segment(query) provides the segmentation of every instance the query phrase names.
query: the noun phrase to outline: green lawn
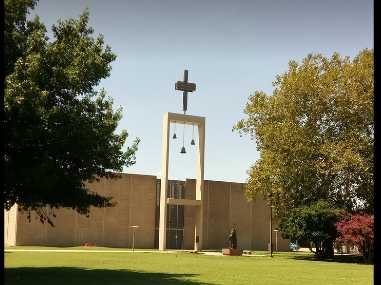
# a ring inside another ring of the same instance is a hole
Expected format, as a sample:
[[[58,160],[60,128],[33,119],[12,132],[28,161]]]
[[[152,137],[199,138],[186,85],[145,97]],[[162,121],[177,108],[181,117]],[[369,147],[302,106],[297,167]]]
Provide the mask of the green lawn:
[[[146,253],[139,252],[124,253],[92,252],[71,253],[67,252],[5,252],[5,285],[24,285],[45,284],[63,285],[70,284],[93,285],[134,284],[165,284],[172,285],[213,284],[304,284],[321,284],[325,285],[334,284],[373,284],[373,265],[358,264],[354,258],[346,260],[342,258],[328,261],[315,261],[310,254],[296,253],[285,253],[275,254],[273,258],[259,256],[245,257],[209,256],[193,253],[163,254],[158,252]]]

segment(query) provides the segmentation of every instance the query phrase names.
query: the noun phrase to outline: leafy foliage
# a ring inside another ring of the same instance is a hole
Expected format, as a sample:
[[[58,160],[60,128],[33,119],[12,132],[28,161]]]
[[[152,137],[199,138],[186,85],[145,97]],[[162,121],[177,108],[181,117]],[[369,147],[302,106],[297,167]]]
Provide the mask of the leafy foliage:
[[[32,9],[35,7],[37,0],[5,0],[4,38],[5,51],[4,58],[5,62],[4,66],[6,75],[10,74],[13,71],[14,65],[18,58],[22,56],[26,49],[27,39],[30,34],[33,30],[33,22],[27,22],[26,17],[28,13],[28,9]]]
[[[258,192],[269,198],[276,209],[279,216],[286,214],[292,208],[312,203],[319,200],[325,200],[339,208],[343,208],[349,211],[362,210],[372,213],[374,208],[374,179],[373,175],[374,115],[373,110],[374,94],[374,74],[373,51],[365,49],[352,60],[336,53],[329,59],[320,54],[310,54],[300,63],[290,61],[288,71],[278,76],[273,84],[275,88],[271,96],[259,91],[250,96],[244,112],[248,116],[236,124],[233,129],[252,136],[256,141],[260,157],[248,171],[247,196],[253,198]]]
[[[281,219],[279,226],[283,238],[287,238],[293,241],[298,241],[302,240],[312,242],[314,243],[316,250],[316,254],[320,256],[333,256],[333,243],[337,236],[337,232],[335,224],[339,220],[341,215],[340,211],[336,209],[332,209],[328,203],[323,201],[319,201],[309,206],[307,206],[296,208],[290,211],[289,214]]]
[[[374,233],[374,216],[366,214],[354,214],[348,218],[336,223],[337,230],[339,234],[337,241],[356,246],[366,259],[373,259]]]
[[[111,69],[111,62],[116,58],[109,46],[105,46],[102,35],[94,38],[92,28],[88,26],[89,14],[86,10],[78,20],[59,21],[53,28],[54,39],[48,39],[45,26],[36,18],[32,21],[26,21],[25,16],[29,8],[33,8],[36,1],[5,1],[6,30],[6,51],[10,56],[6,60],[8,72],[5,83],[5,118],[4,123],[5,155],[4,208],[8,209],[17,202],[21,209],[35,210],[40,216],[41,221],[50,220],[45,205],[52,208],[67,207],[75,209],[82,214],[88,214],[90,206],[100,207],[113,205],[112,197],[104,197],[89,191],[85,184],[101,177],[114,178],[118,176],[115,172],[122,171],[123,166],[134,165],[138,139],[125,151],[121,150],[127,138],[127,131],[123,130],[120,134],[114,134],[122,115],[122,109],[113,110],[113,100],[107,97],[105,91],[95,89],[100,80],[109,76]]]

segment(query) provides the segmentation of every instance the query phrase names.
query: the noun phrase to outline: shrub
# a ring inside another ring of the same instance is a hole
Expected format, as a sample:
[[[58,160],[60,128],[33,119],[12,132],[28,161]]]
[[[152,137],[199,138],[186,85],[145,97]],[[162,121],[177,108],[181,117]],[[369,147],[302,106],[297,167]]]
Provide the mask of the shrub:
[[[374,246],[374,216],[366,214],[354,214],[336,223],[336,228],[339,234],[337,241],[345,243],[356,246],[365,259],[369,260],[373,260]]]
[[[329,204],[323,201],[319,201],[309,206],[300,207],[294,209],[281,219],[280,228],[283,238],[288,238],[295,241],[305,240],[315,245],[316,251],[313,251],[318,256],[333,256],[334,253],[333,248],[333,243],[338,235],[335,223],[340,220],[340,210],[331,208]]]

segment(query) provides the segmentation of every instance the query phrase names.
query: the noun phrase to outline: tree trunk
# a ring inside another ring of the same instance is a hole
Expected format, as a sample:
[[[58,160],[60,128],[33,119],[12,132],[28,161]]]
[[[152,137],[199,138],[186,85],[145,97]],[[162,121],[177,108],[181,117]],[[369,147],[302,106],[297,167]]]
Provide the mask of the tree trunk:
[[[318,241],[314,241],[315,247],[315,255],[319,256],[321,255],[320,242]]]
[[[334,256],[333,239],[328,239],[322,242],[322,255],[325,257],[332,257]]]
[[[316,251],[313,251],[312,248],[312,242],[309,242],[309,248],[310,252],[315,253],[316,255]]]

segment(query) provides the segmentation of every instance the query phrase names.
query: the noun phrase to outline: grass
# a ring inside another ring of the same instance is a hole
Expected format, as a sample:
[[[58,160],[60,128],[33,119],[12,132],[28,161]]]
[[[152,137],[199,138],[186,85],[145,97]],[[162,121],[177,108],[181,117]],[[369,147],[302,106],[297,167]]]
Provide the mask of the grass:
[[[76,253],[66,252],[5,252],[5,284],[10,285],[15,284],[19,285],[50,284],[58,285],[69,284],[92,284],[96,285],[137,284],[152,284],[185,285],[208,284],[253,284],[257,285],[266,284],[357,284],[373,284],[373,265],[359,264],[357,260],[340,257],[325,261],[317,261],[309,253],[276,253],[272,259],[268,256],[239,257],[221,256],[210,256],[181,252],[174,254],[162,254],[158,252],[147,253],[139,252],[132,253],[92,252],[89,248],[89,252]],[[48,249],[43,247],[16,247],[28,249]],[[83,249],[79,247],[69,249]]]

